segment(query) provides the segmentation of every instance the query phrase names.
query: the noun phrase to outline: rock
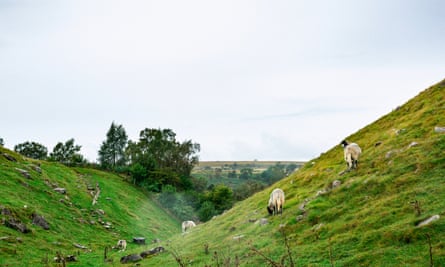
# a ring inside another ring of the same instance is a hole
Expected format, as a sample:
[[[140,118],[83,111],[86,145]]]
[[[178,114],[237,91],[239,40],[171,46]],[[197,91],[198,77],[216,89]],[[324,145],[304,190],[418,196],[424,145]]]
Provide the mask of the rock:
[[[13,214],[11,212],[8,208],[1,206],[0,209],[0,213],[1,215],[5,215],[9,216]]]
[[[61,194],[66,194],[66,189],[65,188],[61,188],[57,187],[58,188],[54,188],[54,192],[55,191]]]
[[[261,218],[259,222],[260,226],[268,224],[268,219],[265,218]]]
[[[36,165],[31,165],[31,167],[32,169],[40,174],[42,173],[42,171],[40,167]]]
[[[445,133],[445,127],[440,127],[436,126],[434,129],[436,133]]]
[[[409,144],[411,145],[408,146],[408,149],[412,147],[416,146],[419,144],[417,142],[413,142]]]
[[[386,153],[385,158],[388,159],[392,157],[395,153],[394,151],[390,151]]]
[[[244,235],[237,235],[239,236],[235,236],[234,235],[233,240],[237,240],[238,242],[242,237],[243,239]]]
[[[87,249],[87,247],[77,243],[72,244],[77,248],[83,249]]]
[[[31,176],[28,171],[18,168],[15,168],[16,170],[20,172],[22,176],[28,179],[32,179]]]
[[[316,193],[316,197],[317,197],[321,195],[327,194],[329,192],[327,190],[323,189],[324,190],[320,190]]]
[[[435,215],[421,222],[417,225],[417,227],[421,227],[431,224],[432,222],[437,220],[441,218],[440,217],[439,215]]]
[[[6,153],[3,153],[3,155],[7,160],[15,162],[18,160],[16,159],[12,156]]]
[[[34,213],[32,216],[32,223],[43,228],[45,230],[49,230],[50,228],[48,223],[44,218],[44,217]]]
[[[336,180],[332,182],[332,187],[333,189],[339,187],[341,185],[341,181],[340,180]]]
[[[133,243],[138,244],[145,244],[145,238],[143,237],[134,237],[133,239]]]
[[[162,241],[158,238],[156,238],[152,240],[152,243],[159,243]]]
[[[27,228],[25,224],[20,221],[13,218],[9,218],[9,219],[5,221],[5,226],[6,226],[15,230],[19,231],[23,233],[27,233],[31,232],[31,230]]]
[[[143,259],[139,254],[131,254],[129,255],[123,256],[120,260],[120,261],[122,264],[135,262],[139,261]]]
[[[248,222],[253,223],[257,221],[257,219],[253,218],[252,218],[248,220]]]
[[[298,215],[296,218],[296,220],[297,222],[303,220],[304,216],[302,215]]]
[[[154,248],[147,251],[144,251],[140,253],[140,255],[142,258],[146,258],[146,257],[160,253],[165,251],[164,247],[160,246],[155,248]]]

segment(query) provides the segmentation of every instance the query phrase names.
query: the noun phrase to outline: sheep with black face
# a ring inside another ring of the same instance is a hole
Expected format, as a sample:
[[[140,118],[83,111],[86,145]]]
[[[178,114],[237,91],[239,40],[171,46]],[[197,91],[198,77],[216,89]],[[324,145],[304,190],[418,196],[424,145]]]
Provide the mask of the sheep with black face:
[[[346,162],[348,167],[347,171],[349,171],[352,169],[356,169],[358,165],[358,161],[362,151],[359,145],[355,143],[349,143],[345,140],[344,139],[341,143],[341,144],[344,149],[344,158]]]

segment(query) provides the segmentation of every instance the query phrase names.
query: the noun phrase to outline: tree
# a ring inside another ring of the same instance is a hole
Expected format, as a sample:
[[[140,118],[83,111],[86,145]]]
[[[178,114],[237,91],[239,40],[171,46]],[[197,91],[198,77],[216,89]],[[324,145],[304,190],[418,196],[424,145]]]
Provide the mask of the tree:
[[[179,189],[188,189],[192,187],[190,179],[191,170],[198,162],[198,157],[196,154],[200,149],[199,144],[193,143],[190,139],[181,143],[176,140],[176,134],[170,129],[149,129],[147,128],[140,132],[140,137],[138,142],[129,141],[126,149],[126,153],[130,164],[130,169],[134,164],[138,164],[146,169],[147,175],[144,180],[143,183],[153,190],[160,191],[163,185],[169,184],[174,186]]]
[[[107,133],[107,138],[102,144],[98,152],[99,156],[99,162],[102,167],[109,169],[114,169],[117,167],[124,166],[126,162],[125,157],[125,149],[128,141],[128,137],[122,125],[117,125],[113,122],[110,127]]]
[[[74,140],[75,139],[71,138],[64,143],[60,142],[56,144],[57,145],[53,148],[53,152],[50,155],[50,160],[60,162],[67,165],[79,164],[86,163],[86,161],[80,153],[77,153],[80,151],[81,147],[80,145],[76,145],[74,144]]]
[[[15,145],[13,150],[22,155],[30,158],[43,160],[47,158],[48,151],[46,147],[39,143],[26,141],[26,142],[19,144]]]
[[[240,170],[240,173],[239,178],[242,179],[248,179],[252,178],[253,174],[253,169],[251,168],[244,168]]]
[[[3,138],[0,138],[0,146],[4,146],[4,142]]]

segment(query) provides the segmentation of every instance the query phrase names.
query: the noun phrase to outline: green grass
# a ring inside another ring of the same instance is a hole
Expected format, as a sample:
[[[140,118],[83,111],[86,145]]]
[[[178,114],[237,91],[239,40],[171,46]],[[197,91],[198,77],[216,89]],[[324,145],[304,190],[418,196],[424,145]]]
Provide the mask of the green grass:
[[[237,260],[241,266],[267,266],[266,262],[253,248],[275,262],[280,262],[287,253],[281,232],[285,232],[296,266],[355,266],[430,266],[428,237],[430,235],[434,266],[445,266],[445,134],[434,132],[434,126],[445,126],[445,81],[426,90],[399,108],[347,137],[349,141],[356,142],[362,147],[363,153],[357,170],[339,176],[345,168],[342,147],[336,146],[310,161],[289,177],[237,204],[230,210],[195,228],[189,234],[180,234],[179,223],[163,212],[140,191],[116,175],[88,169],[68,168],[58,164],[41,162],[42,174],[33,171],[30,165],[40,163],[23,158],[9,151],[0,149],[15,156],[20,162],[10,162],[0,156],[0,182],[2,187],[0,204],[9,208],[32,229],[32,233],[24,234],[0,225],[0,237],[9,237],[0,241],[0,265],[19,266],[39,265],[46,254],[51,259],[57,251],[68,254],[77,252],[72,243],[80,243],[90,248],[91,252],[81,250],[78,262],[68,264],[74,266],[119,266],[118,260],[124,253],[110,252],[113,263],[103,263],[103,250],[105,245],[113,245],[120,238],[130,239],[134,236],[145,236],[148,241],[159,237],[168,251],[140,262],[140,266],[178,266],[171,252],[190,266],[226,266],[224,262],[234,266]],[[269,217],[265,208],[271,191],[276,187],[282,188],[287,193],[283,216]],[[52,230],[46,231],[30,224],[30,216],[34,211],[45,216]],[[91,206],[92,198],[86,187],[98,181],[103,191],[96,208]],[[78,221],[98,220],[95,209],[105,210],[102,221],[110,221],[114,229],[108,230],[98,223],[92,225]],[[62,203],[60,194],[53,192],[45,180],[67,188],[69,199]],[[130,243],[127,254],[138,253],[158,245],[150,244],[140,247]],[[440,219],[425,227],[415,227],[419,222],[439,213]],[[318,191],[329,187],[334,180],[341,180],[341,186],[317,197]],[[34,180],[28,180],[15,171],[16,167],[29,170]],[[412,202],[419,201],[422,213],[418,216]],[[261,218],[268,218],[268,224],[262,225],[258,223]],[[298,208],[308,199],[304,212]],[[413,142],[418,142],[416,146],[408,147]],[[296,218],[303,214],[302,221]]]
[[[1,225],[0,229],[0,266],[35,266],[41,264],[49,257],[49,265],[54,265],[53,258],[58,253],[76,255],[80,253],[77,263],[70,263],[70,266],[99,266],[103,264],[103,254],[106,246],[114,246],[119,239],[126,239],[129,243],[128,252],[152,248],[150,242],[156,238],[163,240],[180,231],[180,225],[150,200],[147,196],[117,175],[90,169],[74,168],[69,168],[56,163],[41,162],[28,159],[0,147],[2,153],[7,153],[17,158],[18,162],[10,162],[0,155],[0,181],[2,188],[0,192],[0,205],[12,211],[14,217],[19,219],[31,229],[31,233],[24,234]],[[31,216],[34,212],[44,216],[50,225],[50,230],[44,230],[40,227],[32,224]],[[101,187],[101,193],[97,204],[93,206],[92,202],[93,198],[88,189],[89,184],[95,187],[96,183]],[[131,241],[133,237],[146,237],[147,246],[134,245]],[[114,263],[118,263],[123,254],[116,251],[110,251],[107,256],[112,259]],[[32,180],[23,177],[15,168],[25,169],[31,174]],[[68,194],[62,195],[54,191],[52,187],[61,187],[66,188]],[[87,246],[88,250],[80,250],[74,247],[75,243]],[[42,173],[34,171],[32,167],[40,164]],[[101,222],[111,224],[111,229],[106,229]],[[1,219],[6,219],[7,215],[2,215]],[[96,211],[103,210],[103,215]]]

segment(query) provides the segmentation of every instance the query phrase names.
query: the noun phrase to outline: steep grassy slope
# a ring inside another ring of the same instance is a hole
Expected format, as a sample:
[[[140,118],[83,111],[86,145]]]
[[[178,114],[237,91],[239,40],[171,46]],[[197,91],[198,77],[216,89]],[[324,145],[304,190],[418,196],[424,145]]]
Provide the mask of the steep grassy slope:
[[[430,266],[430,243],[432,248],[431,253],[435,266],[445,266],[445,133],[435,132],[435,126],[445,126],[445,81],[424,91],[404,105],[350,136],[346,140],[359,143],[363,150],[358,170],[339,175],[346,167],[341,146],[336,146],[308,163],[295,173],[262,192],[258,193],[237,205],[229,211],[205,224],[199,225],[189,234],[173,237],[169,248],[180,259],[194,266],[222,266],[223,262],[230,262],[234,267],[238,261],[241,266],[268,266],[267,262],[259,253],[273,261],[280,262],[287,253],[282,232],[288,238],[295,266]],[[281,187],[286,193],[287,200],[283,216],[268,217],[265,207],[270,193],[274,187]],[[150,262],[143,262],[141,266],[175,266],[175,259],[167,253],[153,258]],[[434,215],[440,215],[440,219],[424,227],[416,227],[419,222]],[[342,185],[331,190],[331,183],[339,179]],[[259,224],[260,218],[267,218],[270,223],[263,225]],[[289,258],[285,258],[286,266],[290,266]],[[416,200],[420,205],[420,210],[415,208]],[[317,191],[327,191],[317,196]]]
[[[115,245],[118,239],[125,239],[129,241],[128,249],[148,249],[150,242],[156,238],[164,240],[180,230],[179,223],[170,217],[152,202],[141,192],[124,181],[119,176],[95,170],[76,168],[68,168],[59,164],[27,159],[13,152],[0,147],[0,220],[0,266],[23,266],[54,265],[53,257],[59,252],[65,255],[76,255],[78,261],[69,266],[99,266],[104,264],[104,247]],[[50,229],[46,230],[32,223],[33,213],[43,216],[49,224]],[[7,226],[11,220],[20,221],[29,229],[30,233],[23,233]],[[140,246],[131,243],[132,237],[145,237],[148,244]],[[117,265],[122,254],[116,251],[109,251],[108,256]],[[96,183],[101,188],[97,204],[93,205],[93,196],[96,192]],[[57,193],[53,188],[65,188],[66,194]],[[88,248],[84,249],[75,248],[74,243]],[[29,179],[20,172],[24,170],[29,174]],[[8,156],[9,160],[4,156],[5,152]]]

